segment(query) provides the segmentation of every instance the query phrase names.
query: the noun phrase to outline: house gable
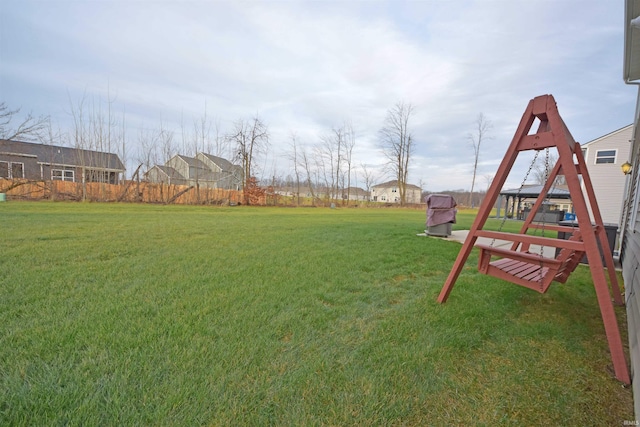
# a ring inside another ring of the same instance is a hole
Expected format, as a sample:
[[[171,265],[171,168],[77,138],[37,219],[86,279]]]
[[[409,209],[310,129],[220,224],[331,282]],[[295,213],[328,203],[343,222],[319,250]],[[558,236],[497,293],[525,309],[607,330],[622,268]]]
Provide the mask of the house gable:
[[[625,177],[620,168],[623,163],[629,160],[631,152],[631,143],[633,126],[629,125],[580,146],[585,154],[585,160],[592,182],[598,204],[604,223],[619,224],[623,202],[625,183]]]
[[[399,195],[397,180],[393,180],[372,186],[370,199],[373,201],[391,203],[400,203],[400,193]],[[421,188],[415,185],[407,183],[406,186],[406,196],[405,194],[406,203],[421,203],[421,195],[422,191]]]
[[[147,172],[148,179],[152,182],[167,182],[159,173],[154,171],[154,168],[160,168],[165,175],[173,175],[177,177],[171,180],[172,183],[188,185],[196,185],[211,188],[221,188],[238,190],[241,186],[241,168],[224,159],[205,153],[197,153],[195,157],[190,157],[178,154],[169,159],[164,166],[156,165]]]

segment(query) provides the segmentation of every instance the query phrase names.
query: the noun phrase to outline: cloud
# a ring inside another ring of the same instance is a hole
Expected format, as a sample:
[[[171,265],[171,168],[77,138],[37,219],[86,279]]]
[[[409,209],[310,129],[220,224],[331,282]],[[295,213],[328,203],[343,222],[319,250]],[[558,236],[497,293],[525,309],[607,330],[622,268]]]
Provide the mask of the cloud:
[[[622,83],[622,6],[592,0],[553,2],[498,1],[444,2],[235,2],[125,1],[107,2],[53,2],[9,2],[0,6],[0,99],[40,114],[50,114],[64,126],[70,102],[86,97],[104,100],[111,98],[119,112],[125,110],[131,135],[160,121],[176,129],[208,112],[228,131],[236,120],[259,114],[267,123],[272,134],[272,159],[286,168],[285,154],[292,130],[304,144],[313,145],[322,133],[349,120],[357,133],[356,162],[379,166],[383,161],[376,137],[388,109],[400,99],[416,106],[412,124],[417,146],[410,177],[413,182],[424,181],[431,190],[470,187],[473,157],[467,138],[480,111],[493,123],[492,137],[481,150],[479,175],[492,174],[505,151],[529,98],[551,92],[559,103],[560,111],[577,140],[585,142],[632,122],[635,94]],[[527,165],[519,166],[518,172],[524,174]],[[509,184],[520,185],[518,179],[510,179]]]

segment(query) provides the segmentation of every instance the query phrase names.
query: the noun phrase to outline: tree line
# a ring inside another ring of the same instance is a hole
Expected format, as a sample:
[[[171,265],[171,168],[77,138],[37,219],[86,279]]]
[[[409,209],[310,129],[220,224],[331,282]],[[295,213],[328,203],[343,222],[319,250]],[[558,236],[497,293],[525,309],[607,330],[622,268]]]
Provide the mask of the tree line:
[[[116,112],[114,97],[108,96],[106,100],[83,97],[75,102],[69,101],[70,126],[64,130],[54,124],[49,116],[20,115],[20,108],[12,108],[0,101],[0,138],[33,141],[55,145],[62,145],[92,151],[116,153],[125,164],[135,165],[133,169],[146,171],[155,165],[163,164],[177,154],[193,157],[199,151],[227,159],[241,166],[243,171],[243,190],[255,185],[276,187],[285,184],[297,195],[298,205],[302,193],[309,194],[315,199],[321,191],[322,196],[331,201],[349,200],[355,182],[368,193],[376,181],[391,179],[397,181],[400,204],[406,204],[406,188],[416,143],[412,127],[416,107],[401,100],[389,108],[378,132],[378,147],[384,157],[384,167],[380,171],[356,160],[353,155],[357,140],[352,122],[348,120],[321,133],[313,144],[301,141],[295,131],[290,132],[284,153],[279,156],[279,160],[288,160],[286,172],[274,162],[272,172],[267,172],[265,162],[271,149],[271,136],[268,125],[259,115],[236,119],[227,131],[222,129],[220,121],[209,113],[205,104],[202,115],[189,121],[182,116],[177,130],[172,128],[161,118],[156,126],[140,125],[132,136],[128,127],[125,109]],[[475,122],[473,132],[466,135],[473,152],[472,180],[466,203],[473,208],[478,202],[476,183],[482,143],[491,138],[492,123],[480,112]],[[551,161],[534,164],[534,176],[540,183],[556,160],[552,155]],[[483,175],[488,187],[493,175]]]
[[[51,120],[50,116],[35,116],[30,113],[20,116],[21,108],[13,108],[0,101],[0,138],[67,146],[79,149],[117,154],[125,164],[135,163],[143,172],[158,164],[163,164],[177,154],[193,156],[200,151],[227,159],[242,167],[244,174],[243,190],[248,187],[252,179],[264,184],[276,181],[276,166],[271,177],[260,169],[270,149],[271,137],[267,123],[258,115],[236,120],[226,132],[221,129],[220,121],[211,116],[206,108],[201,116],[188,123],[182,116],[178,130],[171,129],[162,118],[156,127],[140,126],[135,135],[130,135],[125,110],[116,111],[114,98],[108,96],[106,100],[83,97],[75,102],[69,101],[70,124],[68,129],[62,129]],[[330,200],[348,199],[355,180],[359,178],[366,191],[382,176],[363,163],[357,165],[353,155],[357,140],[353,125],[349,120],[320,134],[313,145],[303,144],[292,130],[284,158],[290,162],[289,173],[299,196],[303,187],[312,193],[320,188]],[[398,181],[401,204],[405,203],[406,185],[409,178],[408,173],[415,142],[410,125],[415,108],[410,104],[399,102],[389,109],[379,131],[379,146],[386,159],[384,174]]]

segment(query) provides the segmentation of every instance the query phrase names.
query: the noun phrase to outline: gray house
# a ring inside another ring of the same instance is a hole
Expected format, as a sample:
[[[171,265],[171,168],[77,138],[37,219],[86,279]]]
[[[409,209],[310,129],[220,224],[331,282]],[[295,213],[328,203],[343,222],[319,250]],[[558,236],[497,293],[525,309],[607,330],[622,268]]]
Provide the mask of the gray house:
[[[102,182],[112,184],[119,184],[125,172],[125,167],[116,154],[75,148],[0,139],[0,179],[57,180],[75,182]]]
[[[149,169],[145,174],[148,181],[152,182],[179,185],[197,186],[211,188],[238,190],[242,189],[242,183],[243,171],[241,167],[233,164],[227,160],[207,153],[197,153],[195,157],[190,157],[182,155],[175,155],[163,165],[156,165]]]

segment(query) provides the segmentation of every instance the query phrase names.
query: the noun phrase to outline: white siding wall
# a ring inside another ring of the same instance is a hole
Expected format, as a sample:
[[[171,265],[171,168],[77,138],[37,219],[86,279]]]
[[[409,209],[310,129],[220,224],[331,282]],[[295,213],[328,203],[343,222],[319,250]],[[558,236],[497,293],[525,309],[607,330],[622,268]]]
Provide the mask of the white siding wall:
[[[384,187],[373,186],[371,193],[370,200],[374,201],[374,197],[376,202],[391,203],[400,203],[400,194],[397,187],[392,187],[382,186]],[[406,203],[421,203],[421,190],[418,188],[406,188]]]
[[[587,149],[585,159],[592,182],[597,201],[604,223],[619,224],[625,186],[625,176],[621,170],[621,165],[629,160],[632,135],[632,127],[631,125],[583,145]],[[616,150],[615,163],[596,163],[597,151]]]
[[[170,159],[166,162],[166,166],[172,167],[173,168],[184,177],[189,178],[190,174],[189,173],[189,165],[182,159],[177,155]]]

